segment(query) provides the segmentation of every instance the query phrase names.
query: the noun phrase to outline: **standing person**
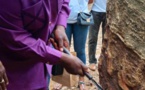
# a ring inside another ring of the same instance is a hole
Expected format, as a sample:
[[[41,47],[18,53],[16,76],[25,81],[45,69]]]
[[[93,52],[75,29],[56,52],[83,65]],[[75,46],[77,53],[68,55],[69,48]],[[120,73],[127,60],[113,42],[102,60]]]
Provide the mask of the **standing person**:
[[[90,62],[89,68],[94,71],[96,70],[96,66],[97,60],[95,56],[96,52],[97,43],[98,39],[98,34],[101,23],[102,23],[102,37],[104,38],[105,29],[106,21],[106,6],[107,0],[94,0],[94,2],[91,10],[93,17],[94,21],[94,25],[92,25],[90,26],[89,35],[88,47],[89,55],[89,64]]]
[[[86,64],[86,60],[85,47],[86,41],[88,30],[88,26],[82,25],[78,25],[77,22],[77,17],[79,12],[84,12],[89,13],[88,8],[88,4],[89,0],[70,0],[69,7],[70,5],[71,12],[69,17],[68,20],[66,31],[66,33],[68,37],[70,43],[71,45],[71,39],[73,34],[74,51],[75,50],[77,57],[81,60],[82,60],[83,63]],[[85,90],[84,83],[84,77],[80,76],[79,75],[79,80],[78,85],[80,88],[80,90]]]
[[[84,76],[84,73],[82,73],[87,71],[87,67],[76,57],[72,56],[70,56],[62,52],[63,46],[68,46],[68,42],[67,37],[65,33],[66,22],[69,12],[68,6],[69,0],[18,0],[14,2],[12,1],[14,0],[0,0],[0,58],[2,62],[5,67],[6,71],[9,81],[9,83],[7,87],[7,90],[47,90],[48,85],[47,70],[50,70],[51,68],[46,66],[47,63],[52,64],[61,64],[69,73],[74,74],[80,75]],[[57,42],[58,44],[59,50],[57,50],[53,48],[49,45],[47,45],[48,40],[53,32],[54,38]]]

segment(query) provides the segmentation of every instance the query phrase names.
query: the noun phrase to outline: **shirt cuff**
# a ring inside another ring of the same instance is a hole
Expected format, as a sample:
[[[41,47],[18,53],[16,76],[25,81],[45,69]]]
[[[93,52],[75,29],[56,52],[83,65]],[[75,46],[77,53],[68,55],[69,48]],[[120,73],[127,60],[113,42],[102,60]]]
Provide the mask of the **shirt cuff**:
[[[50,48],[46,50],[49,50],[46,56],[48,56],[47,60],[48,59],[50,59],[46,61],[50,61],[46,63],[53,64],[57,64],[59,61],[62,55],[62,52],[59,51],[53,48],[49,47],[47,48]]]
[[[57,25],[61,25],[65,27],[66,29],[67,24],[66,20],[67,22],[67,17],[63,16],[65,15],[60,14],[57,21]]]

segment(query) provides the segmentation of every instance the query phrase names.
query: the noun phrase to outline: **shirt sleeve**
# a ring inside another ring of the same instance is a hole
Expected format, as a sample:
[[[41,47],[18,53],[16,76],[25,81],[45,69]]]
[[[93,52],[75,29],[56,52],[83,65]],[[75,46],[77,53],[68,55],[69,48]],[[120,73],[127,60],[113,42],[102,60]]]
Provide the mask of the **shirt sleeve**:
[[[57,22],[57,25],[61,25],[65,27],[66,28],[67,23],[67,19],[69,15],[70,11],[69,6],[69,1],[71,0],[63,0],[62,8],[60,10]]]
[[[34,38],[31,33],[30,33],[22,28],[17,26],[11,22],[7,20],[1,16],[0,17],[0,43],[3,50],[5,54],[8,52],[12,55],[10,56],[16,57],[18,57],[14,59],[29,60],[33,60],[40,61],[46,63],[55,64],[59,61],[62,54],[62,52],[58,51],[47,45],[46,44],[42,39],[38,38]]]

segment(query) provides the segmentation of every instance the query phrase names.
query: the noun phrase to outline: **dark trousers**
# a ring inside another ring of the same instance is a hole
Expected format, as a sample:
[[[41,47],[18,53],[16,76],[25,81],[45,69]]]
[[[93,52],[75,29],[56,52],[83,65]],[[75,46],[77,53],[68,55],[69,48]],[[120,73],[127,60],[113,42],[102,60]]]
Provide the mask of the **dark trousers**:
[[[89,61],[90,65],[92,63],[97,63],[97,60],[95,56],[96,52],[97,43],[98,39],[98,34],[101,23],[102,23],[102,37],[104,37],[106,22],[106,13],[104,12],[99,12],[91,11],[93,16],[94,21],[94,25],[92,25],[90,26],[89,35],[88,47],[89,51],[88,49],[89,53],[88,51],[89,57]]]

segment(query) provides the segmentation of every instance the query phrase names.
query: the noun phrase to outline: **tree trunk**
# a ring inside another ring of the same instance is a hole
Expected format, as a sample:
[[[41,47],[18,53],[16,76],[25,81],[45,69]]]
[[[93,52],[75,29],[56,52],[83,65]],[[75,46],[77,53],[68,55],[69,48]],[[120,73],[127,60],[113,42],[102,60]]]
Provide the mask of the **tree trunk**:
[[[102,47],[102,50],[101,55],[99,59],[99,73],[100,83],[102,86],[104,90],[145,90],[145,4],[145,0],[108,0],[107,9],[107,24],[106,31]]]

